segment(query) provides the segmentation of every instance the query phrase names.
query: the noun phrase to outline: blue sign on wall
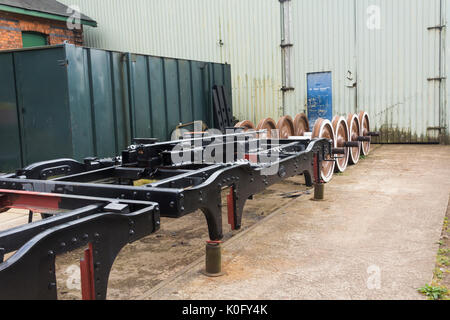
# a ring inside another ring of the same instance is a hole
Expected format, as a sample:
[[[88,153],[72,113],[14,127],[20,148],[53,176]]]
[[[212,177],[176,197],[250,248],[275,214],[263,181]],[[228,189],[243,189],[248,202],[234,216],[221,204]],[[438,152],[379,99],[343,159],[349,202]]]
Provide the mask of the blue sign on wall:
[[[323,72],[321,73],[311,73],[307,75],[307,86],[308,94],[307,92],[308,102],[308,116],[310,123],[311,127],[313,127],[318,118],[322,118],[327,119],[331,121],[333,116],[332,103],[332,76],[331,72]]]

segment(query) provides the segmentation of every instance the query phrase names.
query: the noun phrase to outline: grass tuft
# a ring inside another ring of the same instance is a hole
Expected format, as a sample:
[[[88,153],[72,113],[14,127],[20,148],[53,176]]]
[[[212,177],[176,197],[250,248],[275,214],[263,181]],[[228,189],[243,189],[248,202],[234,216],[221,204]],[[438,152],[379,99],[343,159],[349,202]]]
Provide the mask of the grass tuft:
[[[429,285],[428,284],[423,287],[418,289],[419,292],[425,295],[431,300],[440,300],[446,297],[448,290],[447,288],[439,286],[435,286]]]

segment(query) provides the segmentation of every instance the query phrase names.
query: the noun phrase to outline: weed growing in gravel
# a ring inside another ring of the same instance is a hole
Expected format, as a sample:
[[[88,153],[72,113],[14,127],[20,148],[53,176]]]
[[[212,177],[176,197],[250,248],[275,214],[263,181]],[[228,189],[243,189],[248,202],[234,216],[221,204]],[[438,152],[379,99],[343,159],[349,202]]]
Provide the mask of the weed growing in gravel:
[[[438,255],[437,260],[438,265],[443,266],[450,266],[450,259],[447,257],[443,255]]]
[[[442,268],[437,268],[439,267],[435,268],[434,274],[435,278],[440,279],[438,280],[442,280],[444,276],[444,274],[442,270],[440,269]]]
[[[431,286],[427,284],[427,285],[423,287],[418,289],[419,292],[425,295],[431,300],[440,300],[446,296],[448,292],[448,289],[443,287],[437,286]]]
[[[436,259],[436,267],[433,274],[434,276],[431,285],[427,285],[423,287],[418,289],[419,292],[427,296],[431,300],[450,300],[450,292],[447,287],[449,282],[448,283],[448,279],[450,272],[449,265],[450,267],[450,249],[448,241],[445,241],[448,239],[449,229],[448,230],[449,221],[448,216],[445,218],[443,229],[442,236],[439,242],[440,247]],[[448,215],[450,214],[450,209],[447,214]]]

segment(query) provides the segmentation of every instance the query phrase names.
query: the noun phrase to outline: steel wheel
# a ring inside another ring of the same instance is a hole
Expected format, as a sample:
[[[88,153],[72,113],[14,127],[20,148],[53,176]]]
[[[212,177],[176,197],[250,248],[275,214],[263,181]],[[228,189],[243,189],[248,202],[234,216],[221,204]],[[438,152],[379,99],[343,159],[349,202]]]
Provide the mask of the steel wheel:
[[[367,137],[370,131],[370,120],[369,116],[366,112],[362,111],[359,115],[360,127],[360,136],[365,137]],[[361,145],[361,151],[364,156],[368,156],[370,152],[371,146],[371,142],[363,142]]]
[[[239,122],[235,126],[235,128],[244,128],[244,131],[255,130],[255,126],[254,125],[251,121],[247,120]]]
[[[358,142],[358,138],[360,135],[360,125],[359,118],[354,114],[349,114],[347,120],[347,121],[349,128],[350,141],[354,142]],[[350,148],[349,159],[349,163],[352,164],[356,165],[359,161],[361,152],[361,148],[359,147],[353,147],[355,148]]]
[[[303,114],[299,114],[295,117],[294,122],[295,136],[303,136],[306,134],[304,133],[310,132],[309,120],[308,119],[306,115],[302,113]]]
[[[267,130],[267,133],[263,134],[260,134],[260,138],[264,139],[277,138],[277,132],[273,130],[277,130],[277,126],[274,120],[270,118],[266,118],[262,120],[261,120],[257,127],[256,131]]]
[[[284,116],[278,121],[277,128],[279,131],[279,135],[280,139],[287,139],[292,136],[294,136],[295,132],[294,124],[291,116]]]
[[[313,132],[312,138],[315,139],[319,138],[324,139],[332,140],[333,142],[332,148],[336,148],[336,140],[332,124],[329,120],[321,119],[321,118],[316,121]],[[326,156],[328,157],[324,160],[328,160],[322,162],[321,175],[321,179],[326,183],[332,180],[334,173],[336,162],[332,160],[332,156]]]
[[[349,149],[345,147],[345,143],[350,141],[349,129],[347,121],[344,117],[336,116],[332,123],[336,138],[336,148],[344,148],[345,152],[345,156],[339,155],[336,161],[336,171],[342,173],[346,170],[348,165],[349,159]]]

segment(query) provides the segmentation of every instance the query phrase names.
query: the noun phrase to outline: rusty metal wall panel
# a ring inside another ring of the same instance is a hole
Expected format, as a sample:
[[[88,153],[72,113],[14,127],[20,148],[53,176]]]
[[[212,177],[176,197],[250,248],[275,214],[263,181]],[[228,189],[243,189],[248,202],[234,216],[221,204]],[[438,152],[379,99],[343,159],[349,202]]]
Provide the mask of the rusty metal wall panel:
[[[235,116],[240,119],[249,119],[257,124],[262,118],[271,117],[277,120],[282,114],[282,92],[281,51],[280,47],[281,41],[281,28],[280,3],[276,0],[233,0],[207,1],[213,3],[220,2],[221,37],[224,43],[222,48],[223,58],[222,62],[228,61],[232,65],[233,81],[233,103]]]

